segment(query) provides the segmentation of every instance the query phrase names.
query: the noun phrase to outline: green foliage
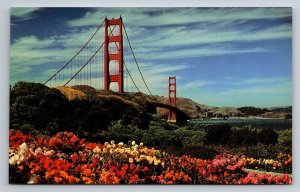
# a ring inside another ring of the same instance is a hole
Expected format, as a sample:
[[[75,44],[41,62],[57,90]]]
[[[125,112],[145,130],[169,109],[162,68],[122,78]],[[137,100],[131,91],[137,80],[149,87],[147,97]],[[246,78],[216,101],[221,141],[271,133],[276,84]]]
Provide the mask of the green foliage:
[[[249,127],[245,126],[247,127],[239,128],[234,128],[231,130],[231,134],[229,140],[228,139],[228,144],[232,146],[247,146],[256,145],[257,143],[257,130],[253,128]]]
[[[204,134],[204,140],[198,139],[204,141],[204,144],[224,145],[237,146],[251,146],[256,145],[259,143],[267,145],[271,144],[274,145],[276,144],[278,135],[274,129],[268,128],[258,129],[247,126],[240,128],[235,127],[233,128],[227,124],[213,124],[209,125],[196,125],[193,127],[188,127],[187,130],[194,130],[194,134],[197,135],[195,131],[205,130],[205,134],[202,133],[202,138]],[[183,131],[181,134],[184,135]],[[192,132],[189,133],[192,134]],[[183,129],[178,129],[181,130]]]
[[[45,131],[46,126],[51,132],[55,132],[59,130],[65,129],[65,127],[69,127],[69,118],[70,110],[67,98],[63,95],[56,89],[51,89],[44,85],[43,84],[19,82],[12,89],[10,93],[10,128],[15,129],[24,128],[29,124],[28,128],[33,127],[38,130]],[[47,126],[55,119],[60,119],[59,123],[54,126]]]
[[[236,108],[240,111],[246,115],[248,115],[255,116],[260,115],[266,112],[270,112],[271,111],[265,108],[261,109],[262,108],[248,107],[239,107],[241,108]]]
[[[292,144],[292,129],[288,129],[284,130],[281,130],[277,132],[278,134],[278,145],[285,146],[290,146],[291,148]]]
[[[183,127],[174,131],[175,134],[177,138],[179,138],[183,146],[190,146],[188,145],[199,146],[204,145],[204,142],[206,134],[203,130],[193,131],[195,130],[189,130],[189,127]]]
[[[179,156],[183,155],[187,155],[198,158],[207,159],[212,159],[218,154],[223,153],[223,151],[221,151],[221,152],[215,149],[214,146],[200,146],[188,145],[190,146],[178,147],[168,147],[164,149],[167,152],[171,154],[174,154]]]
[[[28,134],[33,131],[37,129],[36,128],[34,125],[28,124],[24,124],[20,127],[20,131],[21,131],[26,134]]]
[[[149,126],[149,130],[145,130],[143,134],[142,142],[146,144],[146,145],[153,146],[167,147],[168,146],[176,146],[181,145],[180,141],[176,137],[174,133],[174,132],[166,130],[164,127],[160,126],[157,124],[153,125],[153,124]]]
[[[223,144],[227,144],[228,141],[231,133],[231,126],[227,124],[216,124],[214,125],[210,125],[206,127],[205,128],[205,129],[207,133],[205,139],[205,143],[208,144],[217,144],[215,145]]]
[[[266,144],[266,145],[270,144],[275,145],[277,142],[278,136],[277,132],[273,129],[269,128],[263,128],[265,129],[260,129],[257,134],[257,139],[259,143]]]
[[[141,131],[137,128],[135,127],[129,128],[123,125],[121,120],[115,122],[108,130],[110,134],[110,136],[109,136],[111,140],[114,140],[118,142],[123,142],[128,143],[126,142],[133,141],[140,142],[142,137],[142,135]]]
[[[10,96],[10,129],[22,129],[26,132],[29,132],[35,129],[36,130],[50,134],[55,134],[60,130],[76,132],[74,133],[88,132],[95,134],[108,129],[112,122],[122,120],[122,125],[129,127],[134,127],[138,126],[141,129],[147,129],[151,116],[145,113],[140,106],[133,102],[126,100],[119,96],[113,95],[105,95],[97,97],[88,97],[88,99],[67,101],[68,99],[56,89],[52,89],[42,84],[36,83],[19,82],[11,89]]]

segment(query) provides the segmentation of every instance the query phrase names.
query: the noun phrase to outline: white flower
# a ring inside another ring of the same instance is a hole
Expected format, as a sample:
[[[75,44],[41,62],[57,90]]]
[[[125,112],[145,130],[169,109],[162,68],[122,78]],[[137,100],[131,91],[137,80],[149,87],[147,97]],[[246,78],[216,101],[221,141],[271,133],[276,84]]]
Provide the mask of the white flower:
[[[27,183],[28,184],[37,184],[38,182],[38,176],[37,175],[33,175],[29,180]]]
[[[54,154],[54,150],[52,150],[44,152],[45,157],[46,156],[50,156]]]
[[[36,155],[34,156],[41,154],[42,154],[42,149],[40,147],[36,149],[34,153]]]
[[[28,149],[27,145],[25,142],[23,143],[19,146],[19,148],[22,152],[23,151],[27,151]]]
[[[119,142],[118,145],[120,147],[124,145],[124,143],[123,142]]]
[[[142,142],[138,145],[143,146],[143,143]]]
[[[135,145],[135,141],[133,141],[131,143],[133,147]]]
[[[133,163],[133,159],[131,158],[129,158],[129,163]]]
[[[19,160],[19,156],[20,155],[16,154],[15,155],[9,158],[9,164],[13,165],[17,164],[17,163]]]
[[[19,146],[19,150],[16,152],[10,154],[9,160],[9,164],[13,165],[18,164],[19,164],[26,159],[29,155],[29,150],[26,143],[24,143]]]

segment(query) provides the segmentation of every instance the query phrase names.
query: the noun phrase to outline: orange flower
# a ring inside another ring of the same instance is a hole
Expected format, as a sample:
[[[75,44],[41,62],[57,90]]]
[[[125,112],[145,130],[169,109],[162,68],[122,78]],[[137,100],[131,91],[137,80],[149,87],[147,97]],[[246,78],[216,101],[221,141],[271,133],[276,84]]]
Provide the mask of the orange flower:
[[[17,167],[22,171],[24,168],[24,167],[25,166],[21,165]]]
[[[225,178],[226,176],[227,178],[228,174],[225,170],[224,175]]]
[[[88,177],[83,177],[82,179],[85,183],[86,184],[93,184],[94,183],[93,180]]]
[[[83,174],[89,177],[90,176],[92,176],[92,173],[91,169],[87,169],[89,168],[83,170]]]
[[[61,182],[62,180],[62,178],[58,177],[55,176],[54,179],[54,183],[58,183],[57,184]]]
[[[67,178],[68,177],[68,173],[64,171],[60,171],[60,175],[64,178]]]
[[[184,180],[187,184],[191,179],[188,175],[184,175]]]
[[[172,169],[171,171],[166,173],[164,177],[164,179],[172,179],[174,175],[174,171]]]

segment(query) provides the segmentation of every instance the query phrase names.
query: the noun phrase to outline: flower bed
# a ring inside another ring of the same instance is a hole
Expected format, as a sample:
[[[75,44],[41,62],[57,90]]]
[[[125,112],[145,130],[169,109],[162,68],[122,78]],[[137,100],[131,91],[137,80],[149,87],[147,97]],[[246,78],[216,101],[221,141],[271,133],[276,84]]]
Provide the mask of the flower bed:
[[[193,158],[185,155],[179,156],[171,155],[154,148],[148,148],[141,143],[137,145],[134,141],[128,144],[111,142],[102,143],[91,143],[79,138],[71,132],[60,132],[55,136],[50,138],[46,136],[42,137],[33,137],[17,132],[10,132],[9,154],[10,174],[10,183],[18,183],[22,182],[32,184],[40,183],[47,184],[156,184],[257,184],[290,184],[292,180],[288,175],[274,176],[267,174],[246,173],[244,170],[249,162],[246,158],[226,153],[217,155],[213,160],[206,160],[198,158]]]

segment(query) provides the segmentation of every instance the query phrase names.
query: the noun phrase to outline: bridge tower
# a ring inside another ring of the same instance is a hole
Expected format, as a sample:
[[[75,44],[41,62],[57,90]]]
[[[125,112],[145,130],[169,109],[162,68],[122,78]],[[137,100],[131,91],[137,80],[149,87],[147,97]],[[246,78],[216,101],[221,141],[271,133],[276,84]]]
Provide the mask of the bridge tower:
[[[172,76],[174,77],[169,77],[168,95],[167,104],[172,106],[177,107],[176,100],[176,76]],[[173,111],[169,110],[168,115],[168,120],[166,121],[171,122],[176,122],[177,116],[176,118],[176,114]]]
[[[105,28],[104,37],[104,90],[109,90],[110,88],[110,84],[114,82],[117,82],[118,86],[118,91],[122,94],[124,90],[123,85],[123,45],[122,24],[122,19],[120,15],[120,18],[116,19],[109,19],[105,18],[104,24]],[[117,63],[118,64],[114,67],[118,67],[115,74],[110,74],[110,68],[113,63]],[[115,32],[116,29],[117,33],[117,34],[111,32],[110,30],[111,30],[110,26],[113,26]],[[115,50],[111,49],[115,47]]]

